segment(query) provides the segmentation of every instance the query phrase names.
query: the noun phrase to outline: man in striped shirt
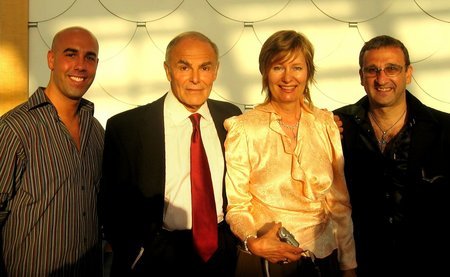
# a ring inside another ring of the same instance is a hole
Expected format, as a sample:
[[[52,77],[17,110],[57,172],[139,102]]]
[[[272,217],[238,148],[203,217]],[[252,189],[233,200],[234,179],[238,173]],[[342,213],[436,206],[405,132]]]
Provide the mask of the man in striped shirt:
[[[51,72],[47,88],[39,87],[27,101],[0,117],[0,220],[2,250],[0,276],[101,276],[102,264],[96,202],[101,169],[104,131],[100,123],[93,116],[94,104],[82,98],[94,80],[98,63],[98,41],[92,33],[82,27],[71,27],[58,32],[55,36],[47,57],[48,66]]]

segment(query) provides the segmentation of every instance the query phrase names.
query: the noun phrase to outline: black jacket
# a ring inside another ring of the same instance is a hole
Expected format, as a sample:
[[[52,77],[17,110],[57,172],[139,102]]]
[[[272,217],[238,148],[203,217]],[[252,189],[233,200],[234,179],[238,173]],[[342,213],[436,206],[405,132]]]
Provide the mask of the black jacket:
[[[353,210],[354,231],[359,277],[372,276],[413,276],[408,274],[426,272],[428,277],[432,269],[443,272],[448,272],[448,266],[438,262],[447,260],[450,256],[450,232],[443,226],[448,225],[449,212],[450,164],[450,115],[423,105],[420,101],[407,91],[407,122],[405,127],[410,133],[408,147],[396,150],[404,153],[393,152],[384,156],[378,148],[373,129],[367,116],[368,104],[367,95],[356,103],[340,108],[334,111],[343,121],[344,132],[342,142],[345,160],[345,172]],[[401,157],[407,157],[402,162]]]
[[[165,95],[154,102],[116,115],[109,119],[106,126],[103,165],[103,172],[100,195],[100,219],[103,226],[106,239],[111,243],[113,250],[113,267],[117,276],[122,276],[117,270],[125,272],[123,276],[128,276],[127,272],[143,245],[151,245],[153,240],[161,229],[163,221],[163,217],[165,182],[165,150],[163,110]],[[226,131],[222,125],[226,118],[242,113],[238,107],[229,103],[208,99],[207,103],[216,127],[219,138],[223,145],[226,135]],[[224,212],[226,207],[225,184],[223,191],[224,201]]]

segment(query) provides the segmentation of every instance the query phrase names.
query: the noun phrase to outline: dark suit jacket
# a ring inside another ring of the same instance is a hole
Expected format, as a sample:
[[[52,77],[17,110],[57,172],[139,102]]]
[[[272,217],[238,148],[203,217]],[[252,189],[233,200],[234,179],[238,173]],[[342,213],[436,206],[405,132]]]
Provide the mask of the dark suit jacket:
[[[103,174],[99,201],[100,205],[100,217],[105,237],[112,245],[114,256],[114,263],[121,263],[116,268],[125,267],[129,268],[143,245],[150,243],[156,233],[161,230],[163,219],[165,180],[165,147],[163,110],[165,95],[159,99],[149,104],[113,116],[107,122],[105,134],[105,142],[103,166]],[[216,127],[219,138],[222,143],[222,151],[226,133],[223,124],[225,119],[242,112],[238,107],[229,103],[208,99],[207,103]],[[224,202],[224,212],[227,204],[224,184],[223,188]]]
[[[406,128],[410,130],[409,147],[396,149],[396,155],[388,156],[382,155],[378,148],[367,114],[369,104],[366,96],[356,103],[338,109],[333,112],[342,118],[344,131],[342,141],[345,160],[345,174],[353,210],[354,233],[358,266],[358,276],[434,276],[432,270],[448,272],[448,266],[442,261],[448,261],[450,237],[447,228],[443,228],[443,223],[448,217],[448,200],[450,189],[450,115],[426,106],[407,91],[408,122]],[[402,156],[408,156],[404,162]],[[444,249],[445,254],[438,254]]]

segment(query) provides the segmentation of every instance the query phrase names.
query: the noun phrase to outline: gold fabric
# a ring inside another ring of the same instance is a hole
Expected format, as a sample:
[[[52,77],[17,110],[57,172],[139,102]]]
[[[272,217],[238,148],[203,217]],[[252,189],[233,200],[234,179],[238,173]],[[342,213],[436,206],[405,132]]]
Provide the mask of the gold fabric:
[[[262,235],[276,222],[281,222],[295,237],[303,249],[312,251],[318,258],[323,258],[331,254],[334,249],[338,249],[341,269],[348,269],[356,267],[351,210],[344,174],[344,162],[339,131],[335,123],[331,112],[315,109],[311,111],[303,108],[299,125],[295,150],[291,151],[291,140],[282,129],[277,120],[281,119],[270,104],[264,104],[239,116],[227,119],[224,124],[229,133],[225,142],[227,170],[226,181],[228,204],[226,219],[234,233],[243,240],[250,235]]]

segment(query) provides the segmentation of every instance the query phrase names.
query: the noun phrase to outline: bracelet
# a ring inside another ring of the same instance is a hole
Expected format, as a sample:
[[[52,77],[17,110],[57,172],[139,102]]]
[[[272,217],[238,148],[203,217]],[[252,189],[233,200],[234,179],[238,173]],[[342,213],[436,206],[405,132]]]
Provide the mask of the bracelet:
[[[248,248],[248,239],[251,238],[257,238],[257,236],[255,235],[249,235],[244,239],[243,243],[244,251],[249,254],[252,254],[250,250]]]

